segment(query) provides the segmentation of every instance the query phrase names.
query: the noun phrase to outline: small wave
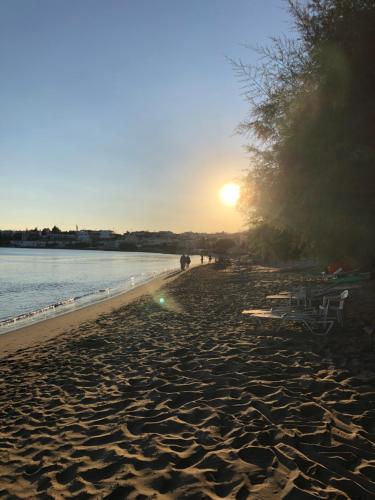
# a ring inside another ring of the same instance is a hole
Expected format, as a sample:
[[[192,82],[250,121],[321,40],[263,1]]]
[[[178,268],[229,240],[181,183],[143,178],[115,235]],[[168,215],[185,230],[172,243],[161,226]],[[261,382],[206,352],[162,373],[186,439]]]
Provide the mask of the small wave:
[[[91,292],[74,297],[75,302],[76,301],[87,297],[92,296],[99,293],[109,293],[111,289],[109,288],[103,288],[95,291]]]
[[[38,309],[33,311],[27,312],[17,316],[0,321],[0,327],[9,325],[17,322],[22,320],[26,320],[32,318],[36,316],[53,310],[61,306],[71,304],[75,302],[75,298],[69,298],[58,302]]]
[[[0,317],[0,334],[20,328],[26,324],[43,320],[49,317],[55,317],[70,311],[69,306],[74,310],[104,300],[109,297],[114,297],[131,289],[136,286],[146,283],[156,276],[161,276],[166,273],[171,271],[172,269],[165,268],[158,271],[152,271],[142,272],[137,275],[129,276],[120,283],[114,283],[112,287],[92,289],[85,293],[66,299],[62,299],[52,304],[47,305],[34,310],[11,317],[7,316]]]
[[[51,312],[63,306],[66,306],[77,303],[80,300],[97,294],[108,293],[110,292],[110,288],[103,288],[96,291],[73,297],[66,299],[61,300],[53,304],[48,305],[38,309],[21,314],[11,318],[7,318],[2,320],[0,318],[0,328],[14,324],[20,321],[24,321],[34,319],[39,315]]]

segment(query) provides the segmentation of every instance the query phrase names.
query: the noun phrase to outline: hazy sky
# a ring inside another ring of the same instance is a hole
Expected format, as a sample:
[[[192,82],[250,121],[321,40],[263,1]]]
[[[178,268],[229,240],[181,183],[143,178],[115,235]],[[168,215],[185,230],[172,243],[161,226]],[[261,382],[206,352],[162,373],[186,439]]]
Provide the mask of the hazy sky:
[[[233,134],[235,127],[246,115],[247,109],[238,80],[226,58],[241,58],[247,62],[256,61],[257,55],[243,45],[267,44],[270,36],[289,32],[290,24],[284,0],[0,0],[0,171],[1,177],[0,228],[50,227],[56,224],[62,228],[106,228],[121,231],[139,229],[185,231],[235,231],[243,228],[243,221],[236,209],[221,206],[217,193],[222,184],[239,177],[248,162],[242,146],[246,139]]]

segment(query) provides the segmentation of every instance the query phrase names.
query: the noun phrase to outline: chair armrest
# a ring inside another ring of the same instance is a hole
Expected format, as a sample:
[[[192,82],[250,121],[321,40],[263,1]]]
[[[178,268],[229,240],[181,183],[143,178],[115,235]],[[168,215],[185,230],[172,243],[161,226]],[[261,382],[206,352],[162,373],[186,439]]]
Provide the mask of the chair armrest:
[[[328,305],[329,307],[332,302],[338,302],[341,300],[341,296],[340,295],[336,296],[338,295],[332,296],[327,295],[323,296],[323,305],[326,305],[328,302]]]

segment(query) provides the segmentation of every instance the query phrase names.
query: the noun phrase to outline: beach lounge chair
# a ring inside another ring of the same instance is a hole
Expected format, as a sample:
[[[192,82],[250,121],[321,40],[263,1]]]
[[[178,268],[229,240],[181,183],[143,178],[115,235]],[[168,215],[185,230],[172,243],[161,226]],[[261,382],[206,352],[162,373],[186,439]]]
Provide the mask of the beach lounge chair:
[[[360,284],[356,283],[351,284],[339,284],[322,287],[314,287],[306,289],[306,302],[308,307],[312,307],[314,303],[316,304],[321,301],[329,298],[333,299],[332,302],[334,302],[337,297],[341,295],[342,292],[348,292],[349,295],[349,289],[355,289],[360,287]],[[346,299],[348,295],[344,294],[346,295]]]
[[[278,308],[269,310],[259,309],[243,310],[242,314],[248,315],[256,320],[259,325],[262,320],[276,320],[280,322],[278,329],[279,330],[286,321],[301,323],[304,328],[311,333],[322,334],[326,334],[330,331],[334,324],[334,319],[328,317],[328,311],[329,303],[327,302],[321,305],[318,310],[301,310],[290,308]]]
[[[297,289],[288,291],[283,291],[273,295],[267,295],[266,298],[267,300],[278,301],[278,302],[287,301],[290,307],[292,307],[294,303],[296,307],[312,308],[312,301],[321,301],[324,296],[330,293],[333,294],[338,292],[337,288],[332,285],[326,285],[328,286],[316,288],[302,287]]]
[[[297,306],[302,306],[307,307],[307,301],[308,297],[306,289],[301,288],[295,291],[286,291],[280,292],[276,294],[266,296],[266,299],[274,301],[288,301],[289,305],[292,306],[294,301]]]
[[[328,315],[330,311],[335,311],[336,315],[337,322],[343,327],[343,316],[344,304],[349,294],[349,290],[344,290],[341,294],[334,296],[325,296],[323,299],[323,306],[327,306]]]
[[[300,322],[310,333],[318,333],[322,330],[320,333],[328,333],[331,329],[336,321],[343,327],[343,313],[345,301],[349,295],[349,291],[347,289],[336,295],[327,295],[323,296],[323,303],[316,309],[311,308],[307,309],[306,302],[305,303],[304,309],[292,306],[275,308],[269,310],[259,309],[245,310],[241,312],[256,319],[258,323],[265,319],[274,319],[280,321],[279,330],[285,321]],[[335,315],[329,315],[333,311]]]

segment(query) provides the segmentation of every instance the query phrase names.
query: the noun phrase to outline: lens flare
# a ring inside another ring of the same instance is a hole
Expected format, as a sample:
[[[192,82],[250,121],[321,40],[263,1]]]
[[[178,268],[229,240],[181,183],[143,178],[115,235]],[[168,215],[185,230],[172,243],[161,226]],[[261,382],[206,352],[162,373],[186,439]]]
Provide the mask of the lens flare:
[[[237,203],[239,199],[240,195],[240,187],[238,184],[232,183],[228,183],[223,186],[220,190],[219,195],[221,200],[224,205],[229,206],[235,206]]]

